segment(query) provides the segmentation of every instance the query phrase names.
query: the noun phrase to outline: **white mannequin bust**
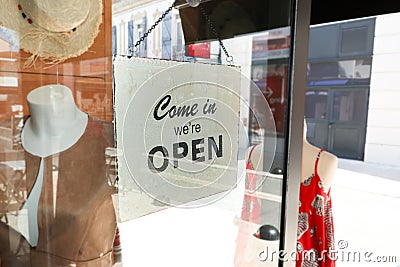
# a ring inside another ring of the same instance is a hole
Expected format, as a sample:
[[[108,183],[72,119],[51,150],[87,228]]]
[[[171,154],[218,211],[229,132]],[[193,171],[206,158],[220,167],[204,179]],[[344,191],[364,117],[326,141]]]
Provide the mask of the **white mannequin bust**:
[[[41,86],[28,94],[27,100],[31,116],[26,122],[21,135],[22,144],[25,150],[34,155],[44,157],[63,151],[67,149],[77,142],[84,132],[88,121],[88,116],[76,107],[71,90],[66,86],[58,84]]]
[[[43,184],[43,158],[66,150],[72,146],[78,141],[85,131],[88,121],[88,116],[76,107],[71,90],[66,86],[57,84],[41,86],[30,92],[27,97],[28,104],[31,116],[26,122],[22,130],[21,137],[22,145],[27,152],[42,158],[36,180],[30,193],[22,209],[27,210],[28,220],[28,229],[21,227],[20,231],[25,237],[32,247],[36,247],[38,240],[38,206]],[[20,216],[18,225],[23,225],[22,219]]]
[[[310,144],[306,139],[307,127],[305,120],[304,121],[303,144],[302,159],[301,182],[304,182],[314,171],[315,162],[318,154],[321,149]],[[336,170],[338,165],[338,158],[334,155],[326,151],[321,154],[318,166],[318,173],[324,186],[324,190],[327,192],[331,186],[332,181],[335,175]]]

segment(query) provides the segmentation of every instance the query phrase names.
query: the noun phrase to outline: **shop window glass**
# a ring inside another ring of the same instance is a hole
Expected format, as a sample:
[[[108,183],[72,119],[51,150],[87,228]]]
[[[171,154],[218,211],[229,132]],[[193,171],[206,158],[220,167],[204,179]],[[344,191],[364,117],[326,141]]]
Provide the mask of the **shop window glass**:
[[[140,56],[144,57],[147,56],[147,43],[148,42],[144,41],[141,43],[140,52]],[[141,37],[147,30],[147,18],[145,15],[142,19],[141,24]]]
[[[306,94],[306,118],[315,119],[326,119],[327,117],[328,92],[326,91],[308,91]]]
[[[133,31],[133,35],[132,46],[134,46],[133,40],[139,40],[147,30],[147,18],[145,17],[143,17],[138,23],[134,24],[135,26]],[[144,39],[137,48],[137,51],[139,56],[143,57],[147,56],[147,39]],[[129,40],[130,36],[128,35],[128,42],[131,41]],[[129,26],[128,28],[128,33],[129,35]]]
[[[133,47],[134,41],[133,34],[134,30],[133,25],[134,25],[132,20],[128,22],[128,49],[132,49]]]
[[[117,54],[117,30],[116,26],[113,26],[112,29],[112,51],[114,55]]]
[[[322,84],[335,86],[339,85],[356,84],[369,84],[370,80],[371,67],[372,63],[372,58],[365,58],[363,59],[357,59],[345,60],[326,62],[313,62],[308,64],[308,75],[307,79],[310,86],[320,85]]]
[[[171,59],[171,43],[172,39],[171,32],[171,16],[169,13],[164,19],[162,23],[162,58],[165,59]]]
[[[1,7],[9,12],[6,18],[4,11],[0,16],[0,101],[0,266],[75,266],[84,263],[93,266],[111,266],[113,244],[117,228],[112,196],[116,191],[116,164],[113,119],[112,55],[122,50],[127,44],[125,37],[126,27],[121,21],[113,23],[108,13],[109,4],[105,1],[94,1],[87,5],[84,1],[58,1],[56,5],[43,1],[30,1],[28,6],[21,2],[13,8]],[[65,10],[73,10],[74,14],[65,15]],[[59,23],[51,23],[51,19],[56,17]],[[41,12],[35,12],[43,4]]]
[[[315,80],[320,79],[329,79],[338,78],[339,75],[338,64],[337,62],[324,62],[322,63],[310,63],[308,69],[309,71],[308,75],[309,79]]]
[[[173,47],[173,59],[177,60],[181,60],[184,58],[185,54],[184,43],[185,43],[183,33],[182,27],[182,23],[180,18],[178,14],[176,17],[176,43]]]
[[[365,114],[364,110],[365,110],[366,95],[366,91],[358,90],[360,91],[338,91],[334,92],[333,117],[334,121],[354,121],[359,122],[363,121]]]
[[[263,28],[257,26],[259,17],[255,12],[260,9],[247,9],[248,4],[233,5],[228,1],[212,1],[201,3],[202,13],[199,8],[193,8],[184,3],[177,8],[172,8],[168,14],[163,13],[172,2],[145,3],[120,0],[114,7],[113,19],[118,24],[127,18],[134,18],[133,45],[148,29],[152,29],[144,43],[148,40],[147,54],[142,58],[140,47],[135,55],[146,61],[152,58],[161,58],[165,60],[154,61],[154,69],[137,68],[138,77],[153,76],[159,70],[157,64],[180,64],[180,61],[189,61],[204,64],[227,64],[226,59],[228,52],[234,59],[234,65],[239,67],[244,76],[253,79],[258,87],[256,91],[243,81],[240,96],[244,103],[240,107],[240,119],[238,166],[245,169],[251,148],[255,148],[250,164],[259,163],[254,176],[259,184],[259,188],[248,198],[246,193],[253,178],[246,174],[234,190],[240,195],[235,202],[215,203],[223,208],[213,215],[210,228],[201,222],[203,231],[197,231],[198,236],[194,236],[197,245],[202,246],[208,244],[202,252],[204,259],[220,266],[232,266],[234,260],[236,266],[243,266],[250,256],[251,267],[260,263],[257,253],[249,256],[247,247],[256,245],[255,241],[265,249],[264,240],[255,239],[255,234],[262,224],[268,226],[274,235],[268,239],[278,247],[280,237],[284,236],[282,216],[285,209],[286,171],[287,164],[286,160],[288,116],[290,69],[289,63],[291,30],[287,23],[291,20],[286,16],[290,2],[279,2],[279,6],[283,5],[284,12],[270,6],[259,13],[273,13],[272,16],[263,16],[271,22],[266,33]],[[118,199],[120,207],[127,207],[132,217],[121,217],[121,238],[132,235],[132,231],[139,230],[134,240],[123,239],[121,243],[124,265],[136,265],[159,266],[157,257],[148,258],[146,253],[150,251],[141,240],[147,239],[140,234],[147,232],[146,228],[149,224],[138,227],[133,227],[142,219],[129,221],[129,218],[137,218],[146,214],[149,223],[162,221],[165,213],[156,211],[168,208],[179,213],[173,217],[179,220],[180,211],[162,204],[168,200],[159,195],[154,200],[142,191],[133,181],[131,176],[118,169],[119,182],[118,187],[121,193]],[[212,245],[209,242],[221,222],[223,228],[228,230],[225,223],[215,216],[225,216],[225,208],[231,209],[238,205],[238,213],[232,214],[238,223],[228,238],[215,239]],[[172,238],[158,240],[174,240],[174,246],[169,246],[164,252],[171,256],[177,251],[192,259],[191,254],[176,246],[188,243],[182,240],[187,235],[180,235],[182,228],[176,234],[167,221]],[[220,247],[219,241],[228,251],[212,257],[215,245]],[[247,36],[237,36],[250,27],[254,29]],[[128,44],[129,38],[118,36],[118,41]],[[275,23],[274,15],[281,19],[285,17],[284,23]],[[147,19],[147,27],[140,19],[145,12]],[[213,203],[202,210],[215,209]],[[185,104],[178,96],[176,105]],[[211,27],[202,12],[207,15],[213,26]],[[276,137],[276,145],[268,145]],[[197,221],[188,225],[197,228]],[[215,40],[221,38],[225,47]],[[116,98],[120,103],[129,99]],[[154,25],[161,14],[163,19]],[[228,116],[223,120],[232,121],[232,117]],[[268,125],[274,125],[276,130],[269,129]],[[136,249],[132,248],[138,243],[142,244]],[[271,111],[267,113],[266,104],[270,107]],[[176,257],[166,257],[174,260],[177,266]],[[168,265],[163,258],[161,265]],[[155,96],[153,90],[148,97]],[[139,251],[134,255],[128,251]],[[189,54],[194,46],[195,53]],[[234,81],[231,75],[228,80]],[[199,90],[208,89],[202,86]],[[136,203],[132,209],[131,203]],[[274,261],[273,266],[279,265]],[[193,26],[189,22],[196,22]],[[124,2],[130,5],[123,6]],[[265,178],[265,183],[260,182]]]
[[[368,29],[367,25],[362,27],[358,27],[352,28],[342,29],[341,36],[341,43],[340,52],[343,54],[349,54],[366,52],[367,48],[368,40],[367,41],[368,35]]]

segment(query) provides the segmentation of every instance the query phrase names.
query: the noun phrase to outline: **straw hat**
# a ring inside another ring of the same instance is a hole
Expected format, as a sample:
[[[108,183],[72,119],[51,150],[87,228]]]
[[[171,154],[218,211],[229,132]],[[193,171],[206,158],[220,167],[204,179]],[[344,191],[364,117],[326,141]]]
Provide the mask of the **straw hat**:
[[[64,0],[60,1],[56,0],[0,0],[0,25],[15,30],[19,35],[19,47],[33,55],[25,62],[25,65],[33,65],[37,58],[56,63],[72,57],[76,57],[87,51],[92,44],[99,31],[99,26],[102,20],[102,0]]]

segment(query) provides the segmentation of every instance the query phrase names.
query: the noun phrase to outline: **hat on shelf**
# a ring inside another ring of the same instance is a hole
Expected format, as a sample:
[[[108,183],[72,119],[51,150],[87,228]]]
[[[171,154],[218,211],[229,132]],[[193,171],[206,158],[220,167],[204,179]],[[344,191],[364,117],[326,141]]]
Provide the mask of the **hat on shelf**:
[[[32,54],[24,64],[30,66],[39,58],[52,63],[57,63],[72,57],[76,57],[84,53],[90,48],[99,32],[99,26],[102,21],[102,0],[64,0],[60,1],[54,0],[0,0],[1,5],[0,12],[0,25],[13,30],[19,34],[20,48]]]

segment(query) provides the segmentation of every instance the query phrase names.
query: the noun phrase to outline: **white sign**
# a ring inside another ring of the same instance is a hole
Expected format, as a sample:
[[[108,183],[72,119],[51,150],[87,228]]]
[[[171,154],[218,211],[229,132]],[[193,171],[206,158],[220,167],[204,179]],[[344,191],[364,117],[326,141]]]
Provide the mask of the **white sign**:
[[[237,165],[241,74],[237,68],[227,66],[196,63],[171,62],[162,60],[118,57],[114,63],[117,147],[119,151],[118,164],[118,172],[122,190],[137,186],[151,198],[163,204],[178,206],[195,206],[204,205],[203,197],[216,196],[207,199],[207,203],[218,198],[221,192],[226,192],[236,186],[237,178]]]

